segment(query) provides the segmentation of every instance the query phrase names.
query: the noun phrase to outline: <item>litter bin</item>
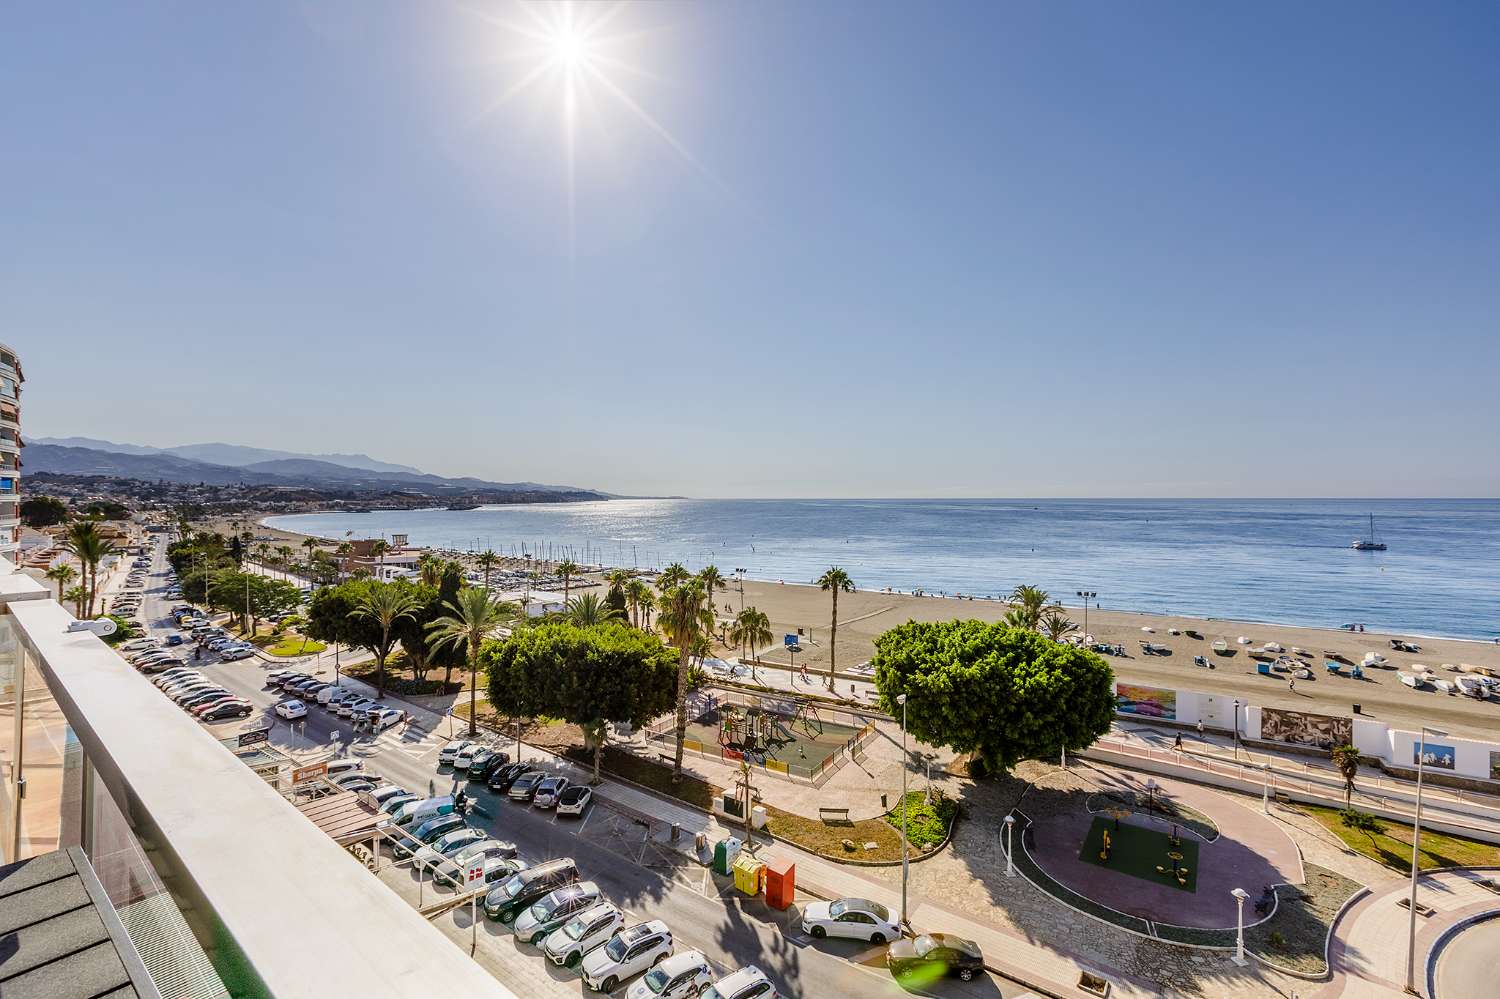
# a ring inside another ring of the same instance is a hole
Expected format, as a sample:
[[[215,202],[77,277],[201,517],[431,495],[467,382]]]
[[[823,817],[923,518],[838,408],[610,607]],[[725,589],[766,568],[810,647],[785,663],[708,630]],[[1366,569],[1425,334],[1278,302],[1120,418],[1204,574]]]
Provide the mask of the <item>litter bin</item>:
[[[742,848],[742,841],[735,837],[729,837],[715,844],[713,867],[715,873],[728,876],[731,872],[731,868]]]
[[[735,886],[737,890],[749,896],[759,895],[762,875],[766,865],[747,852],[742,852],[734,862],[733,867]]]
[[[795,886],[795,864],[787,859],[773,859],[767,863],[764,874],[766,899],[768,905],[776,909],[785,910],[794,902]]]

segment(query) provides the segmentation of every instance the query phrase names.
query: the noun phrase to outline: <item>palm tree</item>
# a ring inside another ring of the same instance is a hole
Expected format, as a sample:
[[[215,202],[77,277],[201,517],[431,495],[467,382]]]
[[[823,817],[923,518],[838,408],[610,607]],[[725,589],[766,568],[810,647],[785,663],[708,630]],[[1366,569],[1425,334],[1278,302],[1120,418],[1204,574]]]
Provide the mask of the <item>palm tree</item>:
[[[752,682],[756,680],[755,665],[758,660],[756,652],[757,646],[771,643],[774,637],[772,633],[768,616],[753,606],[744,609],[737,616],[730,634],[731,640],[742,647],[742,659],[748,646],[752,672]]]
[[[1061,606],[1053,602],[1047,592],[1037,587],[1029,585],[1021,585],[1016,587],[1009,597],[1010,602],[1015,605],[1006,617],[1006,623],[1014,627],[1020,627],[1030,630],[1037,630],[1044,612],[1051,609],[1062,610]]]
[[[1062,610],[1055,608],[1050,608],[1040,617],[1039,625],[1043,634],[1054,642],[1060,641],[1064,635],[1077,629],[1077,624],[1066,616]]]
[[[647,586],[639,596],[638,607],[641,618],[641,629],[649,633],[652,629],[651,615],[656,609],[657,605],[656,596]]]
[[[1360,762],[1360,754],[1357,748],[1352,745],[1346,744],[1334,748],[1332,752],[1332,759],[1345,782],[1346,800],[1346,811],[1350,809],[1352,796]]]
[[[446,601],[445,605],[452,613],[430,622],[426,628],[435,650],[446,646],[467,643],[469,667],[470,703],[469,736],[477,735],[477,675],[480,647],[483,640],[512,618],[516,610],[515,605],[493,599],[487,589],[476,589],[471,587],[459,591],[454,600]]]
[[[561,576],[564,584],[564,607],[568,606],[569,602],[570,584],[572,576],[579,573],[580,567],[571,560],[564,560],[556,566],[556,573]]]
[[[94,602],[97,595],[97,573],[99,562],[117,552],[115,546],[100,535],[95,524],[89,521],[82,521],[71,524],[61,547],[79,560],[81,575],[80,579],[85,593],[85,617],[90,618],[94,616]]]
[[[348,616],[374,621],[382,631],[380,641],[371,651],[375,654],[377,665],[377,697],[384,696],[385,663],[395,643],[391,633],[395,624],[403,618],[414,618],[420,604],[407,587],[387,584],[372,586]]]
[[[657,589],[664,593],[668,590],[679,586],[686,582],[690,575],[684,566],[678,562],[673,562],[659,576],[656,582]]]
[[[73,580],[78,577],[78,572],[71,565],[64,562],[60,562],[46,570],[45,577],[55,583],[59,601],[63,600],[63,594]]]
[[[353,548],[352,544],[347,541],[339,543],[335,550],[335,554],[339,559],[338,567],[340,577],[345,576],[345,560],[352,554]]]
[[[435,587],[440,585],[444,567],[443,560],[435,554],[429,552],[422,555],[418,561],[418,568],[419,580],[423,585]]]
[[[572,623],[580,627],[588,627],[598,625],[617,618],[618,611],[604,603],[597,593],[587,593],[566,603],[567,615]]]
[[[383,571],[384,558],[385,554],[391,550],[391,545],[384,538],[375,539],[371,542],[370,553],[372,557],[378,557],[379,565]],[[383,579],[383,572],[380,573]]]
[[[83,604],[87,593],[82,585],[75,585],[64,592],[63,599],[74,602],[75,608],[75,617],[83,618]]]
[[[484,589],[489,590],[492,570],[501,562],[500,556],[492,550],[488,549],[476,556],[477,564],[484,574]]]
[[[636,627],[641,627],[640,612],[643,603],[651,594],[649,586],[642,580],[638,578],[630,578],[626,584],[624,592],[629,610],[631,624]]]
[[[834,690],[834,679],[836,667],[836,642],[838,619],[838,592],[855,592],[856,586],[842,567],[830,567],[816,582],[821,589],[832,593],[832,611],[830,635],[830,662],[827,687],[830,691]]]
[[[707,601],[711,611],[714,605],[714,595],[716,590],[727,590],[727,582],[715,565],[710,564],[701,569],[697,576],[703,584]]]
[[[294,553],[294,549],[285,545],[281,545],[276,548],[276,553],[281,562],[283,570],[283,577],[285,578],[290,567]]]
[[[255,549],[259,562],[263,565],[267,562],[271,551],[270,545],[263,543],[259,543]]]
[[[611,570],[605,574],[605,580],[610,588],[618,588],[623,593],[630,581],[636,575],[630,570],[621,568]]]
[[[697,640],[712,630],[714,616],[706,600],[700,581],[692,579],[664,592],[662,596],[659,622],[669,641],[679,652],[679,669],[676,696],[676,747],[673,777],[674,782],[680,779],[687,720],[686,712],[690,659]]]

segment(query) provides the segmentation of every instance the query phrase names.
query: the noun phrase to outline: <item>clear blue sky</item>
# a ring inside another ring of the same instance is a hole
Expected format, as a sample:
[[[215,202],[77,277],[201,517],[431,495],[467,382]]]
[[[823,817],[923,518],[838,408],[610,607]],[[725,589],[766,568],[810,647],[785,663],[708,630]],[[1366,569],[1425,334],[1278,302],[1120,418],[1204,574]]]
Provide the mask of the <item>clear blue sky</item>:
[[[158,445],[214,440],[309,451],[362,451],[436,472],[701,496],[1500,495],[1500,6],[1489,4],[728,3],[626,5],[595,33],[577,111],[574,195],[569,194],[562,70],[554,66],[495,109],[496,100],[554,51],[496,22],[536,23],[513,3],[254,2],[11,5],[0,36],[1,334],[26,361],[25,426],[35,435],[81,434]]]

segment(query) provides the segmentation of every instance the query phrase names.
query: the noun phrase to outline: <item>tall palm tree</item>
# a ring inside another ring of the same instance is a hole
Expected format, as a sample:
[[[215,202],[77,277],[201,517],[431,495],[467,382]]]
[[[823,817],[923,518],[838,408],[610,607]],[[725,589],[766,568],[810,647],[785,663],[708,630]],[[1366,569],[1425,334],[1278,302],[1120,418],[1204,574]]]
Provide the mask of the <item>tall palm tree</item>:
[[[344,541],[337,545],[335,549],[335,554],[339,560],[338,564],[339,574],[341,578],[347,575],[345,571],[346,561],[353,551],[353,547],[350,542]]]
[[[1058,642],[1068,633],[1077,629],[1077,624],[1066,616],[1061,609],[1051,608],[1042,615],[1038,623],[1041,631],[1052,641]]]
[[[381,630],[381,637],[377,645],[370,650],[375,654],[377,664],[377,697],[384,696],[385,664],[394,644],[392,630],[396,623],[405,618],[414,618],[420,604],[407,587],[388,584],[374,585],[361,599],[354,609],[349,612],[349,616],[374,621]]]
[[[731,641],[741,646],[743,659],[748,646],[752,675],[752,682],[756,680],[755,665],[758,660],[756,650],[758,646],[770,644],[774,639],[768,616],[752,605],[744,609],[737,616],[730,634]]]
[[[380,539],[375,539],[371,542],[370,553],[372,557],[378,558],[378,563],[383,571],[384,557],[391,549],[390,543],[381,537]],[[383,579],[383,572],[380,573]]]
[[[684,566],[678,562],[674,562],[661,572],[656,582],[657,589],[664,593],[668,590],[678,587],[688,580],[690,575]]]
[[[77,558],[80,564],[80,580],[85,592],[84,616],[91,619],[94,615],[94,604],[98,589],[97,573],[99,562],[117,552],[116,547],[100,535],[95,524],[89,521],[81,521],[70,525],[61,547]]]
[[[62,601],[64,592],[78,575],[78,571],[69,564],[62,561],[46,570],[45,577],[55,583],[59,602]]]
[[[276,548],[276,553],[281,562],[283,570],[283,577],[286,577],[290,568],[295,549],[285,545],[281,545]]]
[[[640,626],[643,631],[650,632],[652,628],[652,615],[657,606],[656,596],[647,586],[640,595],[638,605],[641,621]]]
[[[564,584],[564,607],[568,606],[569,602],[570,584],[572,577],[580,572],[580,566],[568,558],[556,566],[556,573],[561,576]]]
[[[259,562],[263,565],[267,562],[271,551],[269,544],[265,543],[259,543],[255,549]]]
[[[1053,609],[1062,610],[1061,606],[1052,601],[1048,593],[1038,587],[1027,585],[1019,585],[1010,595],[1009,600],[1014,606],[1006,617],[1006,623],[1014,627],[1020,627],[1030,630],[1038,630],[1044,612]]]
[[[598,625],[614,619],[618,616],[618,610],[607,605],[596,593],[585,593],[573,599],[566,605],[568,618],[574,624],[580,627],[588,627]]]
[[[426,629],[435,649],[467,643],[469,668],[470,704],[469,736],[477,735],[477,675],[480,648],[482,641],[513,617],[517,609],[515,605],[493,599],[488,590],[469,587],[459,591],[455,598],[444,603],[451,613],[427,624]]]
[[[679,652],[679,669],[676,696],[676,745],[673,780],[680,779],[687,720],[686,703],[689,684],[690,660],[698,639],[712,630],[714,617],[705,597],[700,580],[692,579],[662,593],[659,622],[669,641]]]
[[[73,602],[75,606],[75,617],[83,618],[83,605],[86,595],[85,588],[81,585],[75,585],[66,590],[63,595],[63,599],[68,600]]]
[[[492,571],[501,561],[500,556],[492,550],[487,549],[476,557],[476,563],[484,574],[484,587],[487,591],[490,587],[490,580]]]
[[[608,571],[604,578],[610,588],[619,588],[623,592],[635,574],[630,570],[620,568]]]
[[[830,691],[834,690],[834,679],[836,668],[836,641],[838,621],[838,596],[840,592],[855,592],[856,587],[844,569],[835,566],[828,569],[817,581],[819,588],[832,593],[832,612],[830,634],[830,662],[827,687]]]
[[[440,585],[444,567],[443,559],[433,553],[429,552],[423,554],[418,561],[418,573],[420,582],[424,585],[436,587]]]
[[[709,564],[696,575],[703,583],[705,595],[711,611],[714,606],[714,596],[716,590],[727,590],[727,582],[715,565]]]
[[[637,628],[641,627],[640,615],[642,604],[651,594],[650,587],[642,580],[638,578],[630,578],[626,584],[624,592],[630,615],[630,623]]]

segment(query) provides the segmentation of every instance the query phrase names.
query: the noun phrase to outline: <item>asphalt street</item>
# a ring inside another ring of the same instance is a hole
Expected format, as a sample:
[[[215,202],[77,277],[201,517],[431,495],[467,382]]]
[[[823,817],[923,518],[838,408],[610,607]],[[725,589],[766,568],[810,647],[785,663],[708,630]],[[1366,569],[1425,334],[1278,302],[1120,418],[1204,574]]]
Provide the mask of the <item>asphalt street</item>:
[[[596,882],[606,898],[627,911],[631,921],[660,918],[673,930],[677,949],[699,949],[724,973],[750,963],[763,969],[785,996],[879,996],[928,995],[969,999],[1014,999],[1028,994],[1023,987],[994,975],[966,983],[948,979],[924,991],[897,986],[884,966],[884,947],[839,940],[814,941],[799,930],[794,917],[734,892],[731,885],[671,849],[649,841],[646,825],[601,803],[579,818],[569,818],[504,800],[481,786],[471,792],[478,805],[470,822],[517,844],[519,855],[532,863],[556,857],[573,857],[584,878]],[[269,726],[271,744],[304,762],[349,755],[365,758],[367,768],[416,793],[447,793],[456,783],[448,767],[436,768],[438,751],[447,741],[448,731],[426,732],[415,726],[398,726],[376,736],[354,734],[349,724],[314,706],[300,722],[288,723],[273,714],[276,692],[264,686],[264,675],[274,667],[253,657],[236,663],[203,662],[202,669],[226,688],[251,700],[259,710],[248,719],[207,726],[225,739],[243,729]],[[580,995],[585,991],[576,971],[553,967],[534,947],[516,942],[504,925],[482,919],[482,960],[506,981],[527,982],[526,994]],[[174,629],[165,595],[165,556],[158,549],[143,603],[146,620],[158,634]],[[467,948],[469,928],[467,907],[436,919],[457,924],[444,927]],[[382,875],[396,880],[402,896],[410,895],[416,877],[405,869]],[[436,897],[430,882],[422,889],[428,902]],[[317,671],[332,679],[332,663]]]

